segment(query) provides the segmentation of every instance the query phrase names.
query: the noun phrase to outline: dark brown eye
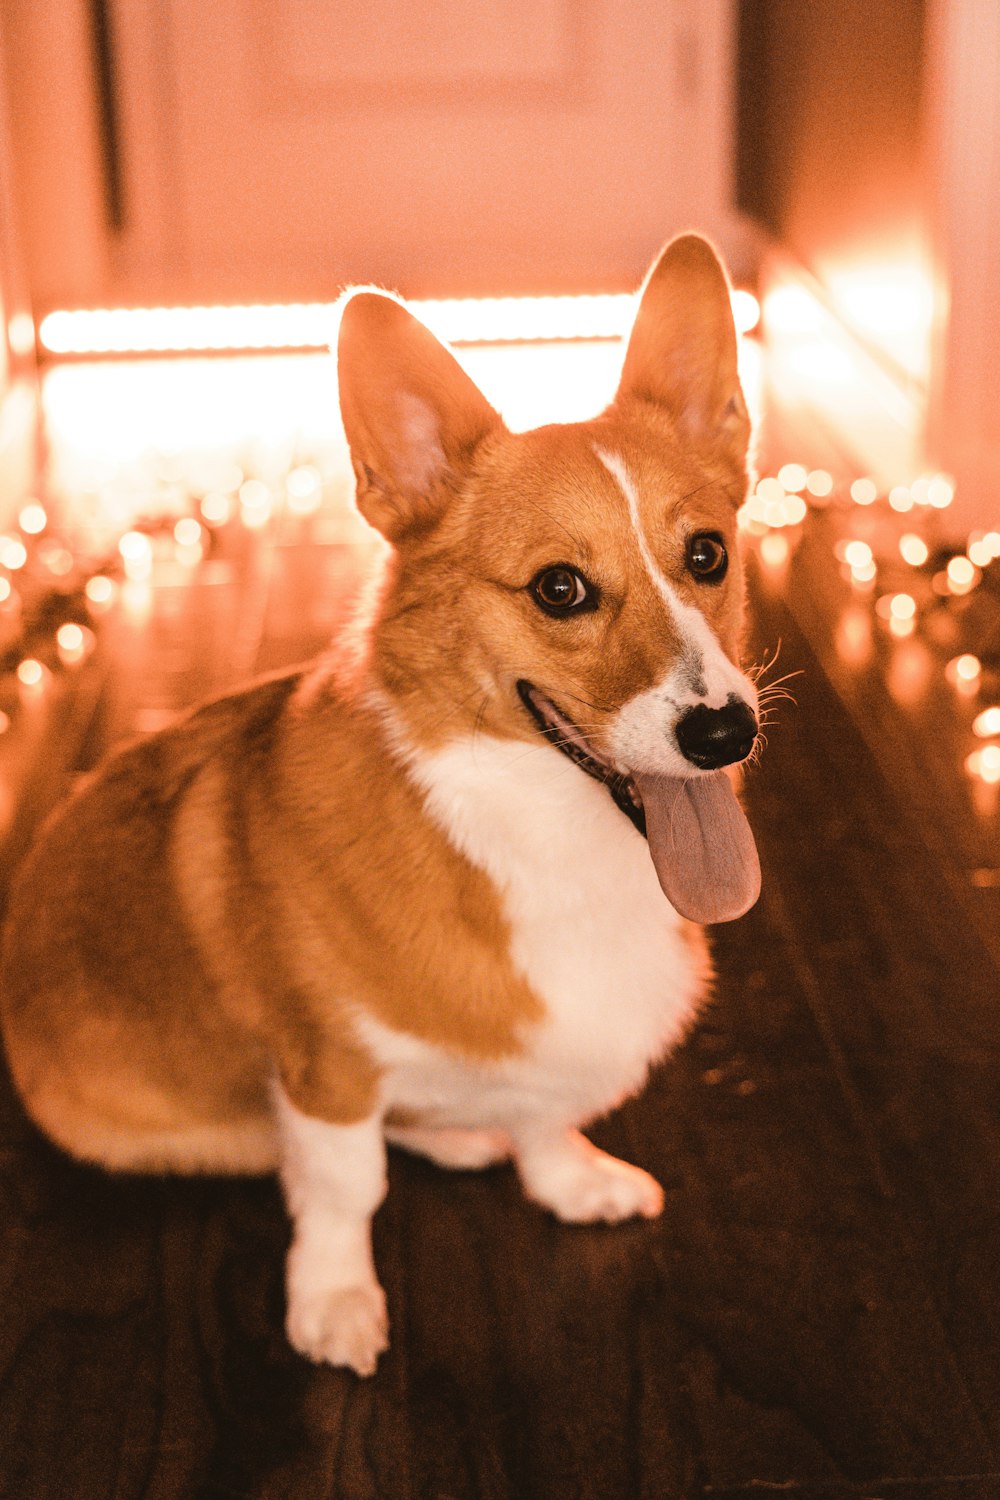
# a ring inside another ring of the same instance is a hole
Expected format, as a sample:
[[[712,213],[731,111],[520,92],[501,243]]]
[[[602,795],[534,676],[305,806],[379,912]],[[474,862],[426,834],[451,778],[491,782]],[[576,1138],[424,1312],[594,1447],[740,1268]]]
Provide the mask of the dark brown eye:
[[[579,574],[567,567],[555,566],[543,570],[535,578],[531,586],[535,601],[549,614],[562,615],[571,613],[590,601],[591,597],[586,584]]]
[[[687,544],[686,563],[689,571],[698,579],[714,583],[721,582],[728,568],[728,554],[721,536],[715,533],[699,533],[690,538]]]

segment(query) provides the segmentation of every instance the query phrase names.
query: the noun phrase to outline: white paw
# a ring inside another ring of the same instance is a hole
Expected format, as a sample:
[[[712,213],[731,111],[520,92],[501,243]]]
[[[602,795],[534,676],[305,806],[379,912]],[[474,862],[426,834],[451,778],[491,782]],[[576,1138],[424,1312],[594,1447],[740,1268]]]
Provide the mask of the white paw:
[[[359,1375],[368,1376],[375,1372],[379,1356],[388,1348],[388,1321],[384,1294],[378,1282],[373,1279],[369,1282],[300,1294],[290,1288],[286,1329],[289,1341],[297,1351],[313,1361],[351,1368]]]
[[[615,1223],[636,1216],[656,1218],[663,1209],[664,1195],[660,1184],[647,1172],[599,1150],[581,1136],[569,1136],[564,1148],[520,1160],[521,1173],[528,1194],[563,1221],[580,1223],[597,1222]]]

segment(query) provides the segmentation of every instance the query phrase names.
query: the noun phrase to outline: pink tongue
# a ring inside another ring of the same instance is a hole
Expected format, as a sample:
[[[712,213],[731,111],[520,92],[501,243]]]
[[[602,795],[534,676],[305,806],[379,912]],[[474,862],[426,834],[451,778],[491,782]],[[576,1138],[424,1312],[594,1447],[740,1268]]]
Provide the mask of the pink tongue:
[[[633,779],[643,802],[650,853],[663,891],[678,913],[698,923],[714,923],[732,920],[744,914],[757,900],[761,882],[760,867],[752,832],[724,770],[688,779],[635,775]]]

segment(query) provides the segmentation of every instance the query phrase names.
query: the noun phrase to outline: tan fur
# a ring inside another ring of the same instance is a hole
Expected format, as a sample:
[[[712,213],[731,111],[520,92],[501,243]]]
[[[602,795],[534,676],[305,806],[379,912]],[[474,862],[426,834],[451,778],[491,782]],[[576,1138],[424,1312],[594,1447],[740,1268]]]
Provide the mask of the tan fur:
[[[3,1023],[11,1069],[29,1111],[69,1152],[116,1167],[266,1171],[276,1160],[270,1089],[276,1078],[302,1114],[346,1126],[373,1113],[380,1070],[352,1026],[357,1012],[461,1057],[491,1062],[520,1053],[545,1007],[513,963],[501,891],[446,838],[406,771],[407,757],[477,731],[538,746],[537,731],[514,690],[523,676],[564,703],[600,753],[612,715],[661,677],[677,648],[674,623],[640,558],[626,505],[594,446],[620,453],[644,498],[642,524],[667,578],[710,621],[728,655],[737,657],[742,594],[734,516],[745,486],[746,423],[738,393],[727,285],[712,256],[681,249],[674,274],[649,281],[616,403],[594,422],[511,436],[448,354],[391,301],[363,294],[347,304],[342,332],[342,402],[363,514],[394,544],[371,616],[313,671],[272,679],[197,710],[174,727],[124,750],[79,791],[51,824],[24,868],[12,898],[3,975]],[[602,610],[555,622],[539,611],[528,586],[540,568],[559,563],[581,568],[602,591]],[[689,577],[673,517],[681,509],[688,529],[722,532],[733,560],[725,585],[707,590]],[[714,310],[708,334],[686,334],[664,384],[662,348],[697,296]],[[386,343],[418,395],[403,402],[363,352]]]

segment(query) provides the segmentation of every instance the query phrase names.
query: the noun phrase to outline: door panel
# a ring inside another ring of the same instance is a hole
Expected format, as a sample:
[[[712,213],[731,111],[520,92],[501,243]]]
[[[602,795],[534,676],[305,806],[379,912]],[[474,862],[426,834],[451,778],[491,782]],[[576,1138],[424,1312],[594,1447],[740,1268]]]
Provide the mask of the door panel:
[[[666,234],[694,224],[726,240],[730,224],[730,0],[659,0],[641,7],[597,0],[386,0],[382,3],[265,0],[112,0],[123,138],[127,227],[115,243],[119,294],[135,301],[330,297],[347,281],[375,281],[417,296],[629,287]]]

